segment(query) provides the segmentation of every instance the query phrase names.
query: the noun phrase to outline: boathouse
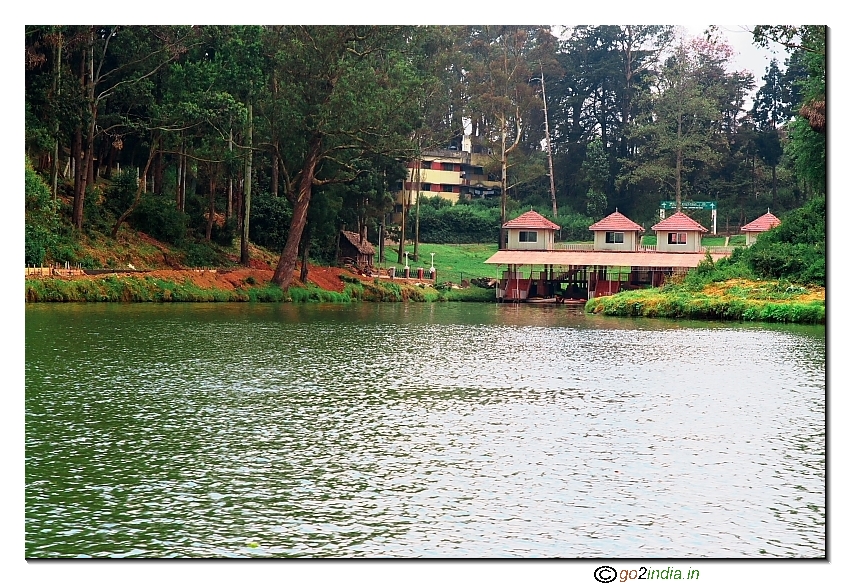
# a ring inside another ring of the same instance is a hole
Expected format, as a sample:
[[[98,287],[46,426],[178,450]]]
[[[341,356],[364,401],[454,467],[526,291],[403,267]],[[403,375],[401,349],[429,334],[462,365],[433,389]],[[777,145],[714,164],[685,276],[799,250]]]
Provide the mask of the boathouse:
[[[772,228],[781,224],[781,221],[768,210],[768,212],[740,228],[742,232],[746,234],[746,245],[752,245],[757,239],[760,234]]]
[[[685,273],[699,264],[708,252],[715,260],[730,254],[727,249],[708,249],[701,246],[701,234],[708,230],[680,211],[652,227],[658,235],[658,244],[649,248],[639,244],[639,233],[644,229],[617,211],[591,226],[594,237],[594,244],[549,243],[531,247],[527,234],[520,240],[520,232],[537,230],[554,231],[551,222],[532,210],[502,225],[507,234],[507,248],[497,252],[484,263],[506,268],[499,273],[496,295],[498,301],[553,302],[582,301],[628,289],[659,286],[674,273]]]

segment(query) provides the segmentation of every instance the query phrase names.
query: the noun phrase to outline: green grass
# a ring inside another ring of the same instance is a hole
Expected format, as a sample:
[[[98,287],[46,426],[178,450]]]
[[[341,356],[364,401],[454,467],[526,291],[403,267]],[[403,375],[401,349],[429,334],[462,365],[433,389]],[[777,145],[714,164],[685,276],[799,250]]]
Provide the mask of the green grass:
[[[404,249],[410,253],[408,263],[413,273],[419,266],[428,271],[431,266],[431,252],[435,253],[434,262],[438,281],[448,281],[458,282],[462,279],[483,278],[496,278],[498,271],[497,266],[484,264],[484,261],[492,256],[498,249],[498,244],[431,244],[421,243],[419,247],[419,262],[413,262],[413,245],[407,245]],[[396,260],[398,247],[385,249],[386,262],[380,265],[381,268],[396,266],[397,269],[404,264],[404,260],[399,264]]]
[[[672,284],[660,288],[623,292],[613,295],[589,300],[585,307],[588,313],[625,317],[641,316],[646,317],[757,321],[814,324],[825,324],[825,301],[820,299],[796,299],[807,291],[803,288],[779,282],[761,282],[760,286],[743,286],[731,285],[719,292],[716,285],[708,285],[700,290],[689,290],[683,285]]]

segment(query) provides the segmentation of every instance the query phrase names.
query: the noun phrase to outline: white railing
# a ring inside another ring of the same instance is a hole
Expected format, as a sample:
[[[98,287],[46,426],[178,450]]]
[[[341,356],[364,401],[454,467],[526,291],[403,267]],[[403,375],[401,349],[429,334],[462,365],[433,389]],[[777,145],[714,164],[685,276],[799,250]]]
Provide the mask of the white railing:
[[[594,243],[555,243],[555,250],[580,251],[594,251]]]
[[[638,251],[641,252],[656,252],[657,250],[657,246],[655,245],[639,245],[638,247]]]
[[[701,246],[701,252],[703,253],[708,252],[714,254],[731,254],[736,247],[732,246]]]

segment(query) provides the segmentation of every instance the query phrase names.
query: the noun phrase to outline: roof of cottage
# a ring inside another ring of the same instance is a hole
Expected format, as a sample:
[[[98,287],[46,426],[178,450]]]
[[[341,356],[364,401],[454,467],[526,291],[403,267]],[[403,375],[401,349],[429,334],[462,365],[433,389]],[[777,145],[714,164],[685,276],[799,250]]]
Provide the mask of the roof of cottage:
[[[375,255],[375,250],[372,244],[367,240],[360,241],[360,236],[358,233],[350,231],[342,231],[343,236],[362,254],[367,255]]]
[[[616,211],[595,223],[588,228],[592,231],[644,231],[644,228],[629,219],[624,215]]]
[[[536,229],[545,229],[560,230],[560,226],[547,219],[535,211],[531,210],[503,224],[503,228]]]
[[[781,224],[781,221],[774,215],[768,211],[768,212],[740,228],[742,232],[763,232]]]
[[[674,214],[654,225],[651,230],[658,231],[693,231],[708,232],[708,230],[693,219],[682,212],[679,211]]]

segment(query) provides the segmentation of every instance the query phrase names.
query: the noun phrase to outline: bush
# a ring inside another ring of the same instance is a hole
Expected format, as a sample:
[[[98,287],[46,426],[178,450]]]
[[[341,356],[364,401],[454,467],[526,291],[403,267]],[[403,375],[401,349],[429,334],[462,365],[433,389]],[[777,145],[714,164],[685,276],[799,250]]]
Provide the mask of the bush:
[[[216,250],[209,244],[205,242],[187,242],[182,247],[185,253],[184,263],[189,267],[206,267],[213,266],[218,264],[218,259]]]
[[[285,197],[274,197],[268,194],[262,194],[252,199],[249,227],[249,239],[254,243],[275,252],[279,252],[283,250],[288,236],[292,215],[291,205]]]
[[[175,245],[181,244],[186,234],[186,215],[178,210],[175,203],[170,198],[154,195],[150,195],[142,198],[139,205],[129,218],[129,220],[133,227],[163,242]]]
[[[42,178],[26,163],[25,168],[25,264],[40,265],[50,259],[56,259],[54,250],[60,240],[57,234],[60,228],[59,211],[59,203],[54,200],[49,188]],[[72,261],[74,256],[67,260]]]
[[[825,259],[826,245],[825,231],[826,217],[825,198],[820,197],[810,200],[806,205],[787,214],[782,220],[782,224],[762,234],[753,246],[733,256],[746,263],[757,276],[788,279],[795,282],[825,285],[825,277],[826,263]]]

